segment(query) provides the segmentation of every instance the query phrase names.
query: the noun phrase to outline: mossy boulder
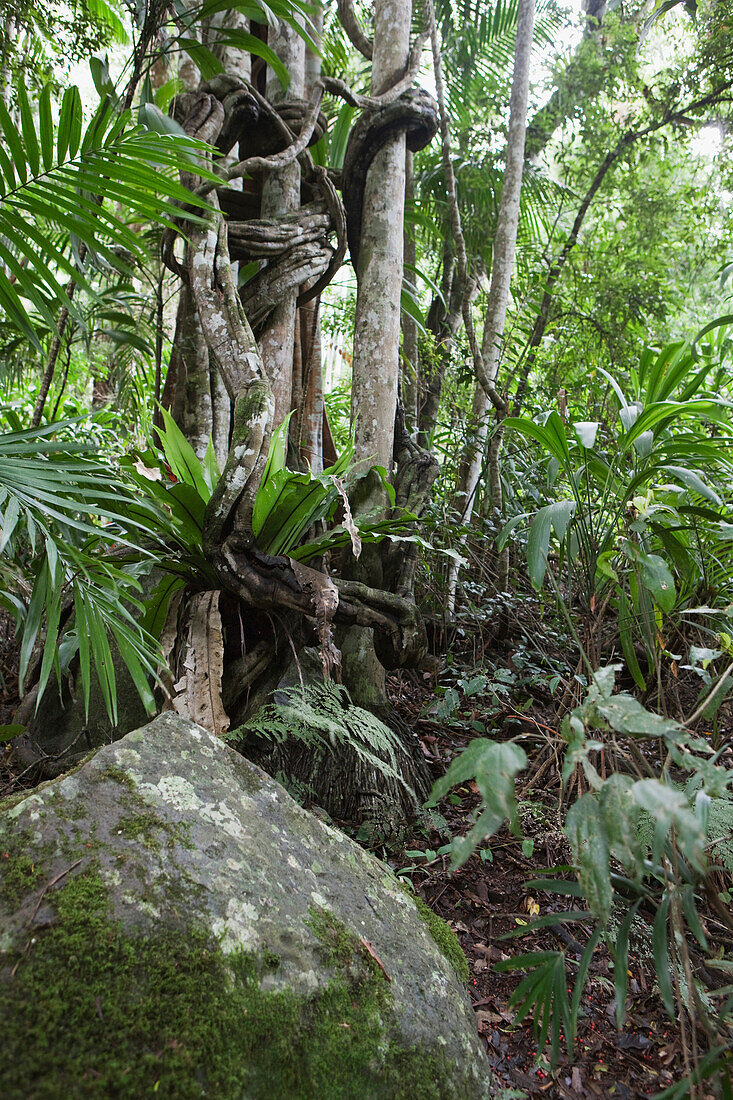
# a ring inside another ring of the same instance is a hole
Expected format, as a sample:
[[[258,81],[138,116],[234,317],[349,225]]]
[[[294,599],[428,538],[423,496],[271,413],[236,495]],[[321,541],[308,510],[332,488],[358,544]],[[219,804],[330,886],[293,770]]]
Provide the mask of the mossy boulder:
[[[0,1095],[9,1100],[59,1097],[214,1097],[218,1100],[477,1100],[490,1095],[489,1068],[479,1041],[466,992],[455,972],[462,964],[448,927],[433,928],[387,868],[340,833],[301,809],[278,784],[201,728],[174,715],[165,715],[100,751],[81,767],[0,811]]]

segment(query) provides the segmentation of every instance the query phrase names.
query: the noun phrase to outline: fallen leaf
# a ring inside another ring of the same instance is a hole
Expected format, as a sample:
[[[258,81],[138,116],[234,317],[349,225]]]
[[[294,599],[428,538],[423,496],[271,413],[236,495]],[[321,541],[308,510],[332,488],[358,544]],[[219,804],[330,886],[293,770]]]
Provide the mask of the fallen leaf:
[[[178,694],[172,700],[173,709],[180,715],[189,719],[220,737],[229,727],[229,719],[224,709],[221,694],[224,650],[218,591],[196,593],[191,599],[188,606],[188,624],[182,668],[187,672],[173,687]]]
[[[492,1029],[492,1025],[501,1022],[501,1017],[489,1012],[479,1011],[475,1015],[478,1030],[480,1034],[488,1034]]]

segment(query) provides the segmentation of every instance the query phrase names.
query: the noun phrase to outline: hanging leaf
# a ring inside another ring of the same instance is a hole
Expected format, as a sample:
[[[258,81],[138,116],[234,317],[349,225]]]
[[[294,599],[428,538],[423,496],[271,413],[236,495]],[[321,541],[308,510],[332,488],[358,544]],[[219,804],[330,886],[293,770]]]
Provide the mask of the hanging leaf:
[[[551,530],[554,529],[560,541],[564,539],[570,522],[575,512],[576,502],[569,500],[563,500],[552,503],[538,510],[531,524],[527,549],[528,570],[532,584],[538,591],[542,586],[546,572]]]
[[[668,566],[660,556],[653,554],[644,554],[640,557],[642,568],[642,581],[644,585],[652,594],[658,606],[664,611],[668,613],[672,611],[676,602],[676,593],[674,580]]]
[[[452,843],[452,866],[456,868],[463,865],[481,842],[493,834],[506,820],[514,833],[519,830],[515,792],[515,777],[527,764],[527,756],[523,749],[512,743],[498,743],[482,738],[475,740],[452,762],[445,775],[434,784],[426,807],[434,807],[453,787],[474,778],[482,797],[482,808],[477,821],[466,836],[454,839]]]
[[[595,445],[600,422],[574,422],[573,428],[578,439],[584,449],[592,449]]]
[[[610,852],[607,831],[602,811],[595,796],[587,792],[570,807],[566,822],[565,831],[570,841],[575,862],[578,867],[579,879],[589,906],[605,926],[610,915],[613,898],[613,890],[610,878]]]

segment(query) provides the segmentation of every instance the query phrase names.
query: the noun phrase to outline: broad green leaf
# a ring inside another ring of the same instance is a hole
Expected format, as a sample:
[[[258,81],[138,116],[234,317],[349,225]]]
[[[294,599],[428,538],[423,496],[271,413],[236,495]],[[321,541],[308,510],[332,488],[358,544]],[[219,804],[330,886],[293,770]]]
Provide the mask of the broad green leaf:
[[[605,699],[593,699],[593,706],[598,715],[605,719],[613,730],[624,735],[666,739],[672,741],[677,740],[683,731],[679,723],[649,711],[635,697],[622,692]]]
[[[57,157],[59,162],[74,158],[78,150],[81,136],[82,118],[82,106],[79,92],[77,86],[71,86],[66,91],[63,98],[59,118],[57,137]]]
[[[16,723],[14,724],[0,725],[0,744],[11,740],[20,734],[24,733],[27,728],[23,725]]]
[[[4,101],[0,96],[0,126],[3,138],[7,144],[13,163],[14,171],[21,183],[27,183],[28,177],[26,154],[21,136],[11,118]]]
[[[524,513],[513,517],[504,524],[496,540],[496,549],[499,554],[503,550],[510,536],[517,526],[523,521],[528,518],[529,513]],[[733,528],[730,536],[733,540]]]
[[[208,33],[219,48],[225,45],[262,58],[272,69],[279,81],[283,91],[287,91],[290,84],[290,73],[276,53],[261,39],[238,28],[220,28],[212,26]]]
[[[40,156],[41,152],[35,128],[35,124],[24,83],[19,81],[16,87],[20,112],[22,133],[25,150],[31,175],[35,176],[39,174],[41,160]]]
[[[709,950],[708,941],[699,916],[695,901],[694,888],[692,884],[684,884],[680,890],[680,895],[684,917],[688,927],[703,950]]]
[[[77,586],[74,591],[74,598],[76,629],[79,649],[80,669],[80,676],[84,701],[85,715],[88,719],[90,698],[91,678],[90,671],[91,655],[89,637],[89,629],[87,621],[86,610],[82,590]]]
[[[256,496],[253,509],[252,525],[255,536],[259,534],[276,496],[274,481],[274,475],[285,469],[289,425],[292,415],[292,411],[279,427],[273,431],[270,440],[268,455],[262,477],[261,483]]]
[[[148,715],[152,716],[156,714],[157,706],[149,681],[148,676],[144,670],[134,646],[130,642],[127,632],[121,629],[113,623],[112,630],[118,649]]]
[[[666,840],[674,828],[679,849],[687,861],[698,870],[704,867],[706,839],[702,829],[684,794],[673,786],[655,779],[644,779],[636,782],[632,788],[632,794],[636,803],[647,812],[654,823],[655,839],[653,858],[658,862]]]
[[[193,38],[179,37],[176,41],[180,47],[191,59],[199,70],[202,79],[206,81],[210,80],[215,76],[224,71],[224,67],[221,61],[213,52]]]
[[[635,683],[642,690],[646,690],[646,682],[637,658],[634,646],[636,640],[632,627],[631,609],[625,592],[621,590],[619,594],[619,614],[618,621],[620,641],[626,664],[633,677]]]
[[[645,854],[639,838],[638,821],[641,813],[632,793],[633,781],[631,777],[614,772],[604,783],[598,793],[598,802],[611,852],[627,871],[632,878],[637,878],[641,873]]]
[[[167,460],[175,477],[181,482],[194,488],[205,504],[210,499],[211,489],[206,480],[201,462],[197,457],[192,447],[168,411],[161,407],[160,411],[164,424],[164,429],[156,428]]]
[[[2,533],[0,537],[0,554],[4,551],[14,532],[20,515],[20,503],[17,496],[12,495],[9,500],[2,518]]]
[[[553,527],[561,542],[565,535],[576,506],[575,502],[570,500],[556,501],[538,510],[531,524],[527,548],[527,556],[529,576],[534,587],[539,590],[543,583],[547,567],[550,533]]]
[[[644,459],[649,457],[652,452],[654,441],[654,433],[651,431],[645,431],[633,441],[634,448],[639,456]]]
[[[516,430],[540,442],[547,452],[555,458],[563,471],[568,471],[570,467],[570,456],[564,426],[558,414],[553,411],[548,418],[544,427],[526,418],[519,418],[509,417],[504,420],[505,429]]]
[[[208,489],[211,494],[222,475],[218,464],[212,439],[210,435],[206,452],[202,461],[202,473]]]
[[[494,833],[506,819],[513,831],[517,832],[518,824],[515,790],[515,777],[527,764],[527,757],[523,749],[511,743],[498,743],[481,738],[474,740],[451,764],[446,774],[435,783],[426,807],[434,807],[454,786],[474,778],[482,797],[482,811],[467,836],[455,839],[452,844],[454,868],[463,865],[483,840]]]
[[[710,487],[696,471],[683,467],[666,465],[659,468],[672,475],[688,488],[708,500],[722,508],[723,502],[719,495]]]
[[[160,638],[168,613],[171,601],[176,592],[186,587],[184,579],[173,574],[165,573],[161,578],[153,591],[144,604],[145,612],[142,622],[142,628],[155,638]]]
[[[24,626],[21,644],[18,680],[22,692],[25,684],[25,679],[30,659],[41,624],[43,612],[47,602],[49,593],[49,577],[47,561],[44,557],[36,577]]]
[[[604,551],[597,559],[596,564],[596,576],[604,577],[613,581],[617,584],[620,584],[619,577],[612,564],[617,555],[614,550]]]
[[[46,635],[44,641],[41,669],[38,682],[36,710],[40,704],[53,666],[58,644],[61,609],[61,588],[56,588],[51,593],[46,605]]]
[[[589,906],[605,926],[610,915],[613,898],[613,890],[610,878],[610,849],[603,815],[596,797],[587,792],[572,805],[568,813],[565,828],[578,869],[579,878]]]
[[[652,594],[658,606],[664,611],[669,613],[673,610],[676,600],[676,592],[673,577],[666,563],[662,558],[654,554],[643,554],[641,558],[643,584]]]

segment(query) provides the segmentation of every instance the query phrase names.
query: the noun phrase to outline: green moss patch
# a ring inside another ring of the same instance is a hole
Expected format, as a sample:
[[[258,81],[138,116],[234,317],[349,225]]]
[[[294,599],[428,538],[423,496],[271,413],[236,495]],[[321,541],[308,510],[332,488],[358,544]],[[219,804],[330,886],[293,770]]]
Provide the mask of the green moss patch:
[[[449,925],[433,911],[408,883],[399,880],[399,885],[415,904],[419,914],[436,944],[450,963],[460,981],[465,985],[469,979],[469,969],[467,960],[457,937]]]
[[[152,811],[144,811],[121,818],[118,822],[117,833],[127,839],[140,841],[147,846],[156,850],[160,849],[160,830],[164,827],[158,815]]]
[[[10,910],[18,905],[26,895],[38,886],[42,873],[42,863],[30,855],[4,848],[0,852],[0,895]]]
[[[472,1100],[476,1086],[457,1087],[441,1054],[404,1048],[388,1028],[391,987],[358,938],[324,910],[312,910],[308,924],[322,945],[332,977],[326,986],[310,996],[261,989],[263,974],[279,968],[279,957],[267,951],[261,958],[241,953],[225,957],[218,943],[200,929],[158,931],[147,937],[135,936],[110,917],[108,892],[94,867],[68,880],[46,898],[56,911],[56,921],[0,961],[0,1094],[7,1100],[56,1100],[58,1096],[139,1098],[154,1093],[179,1100],[208,1096],[223,1100],[420,1100]]]
[[[98,773],[98,777],[100,781],[109,781],[114,782],[132,792],[136,791],[137,787],[135,782],[131,775],[121,766],[114,764],[110,764]]]

